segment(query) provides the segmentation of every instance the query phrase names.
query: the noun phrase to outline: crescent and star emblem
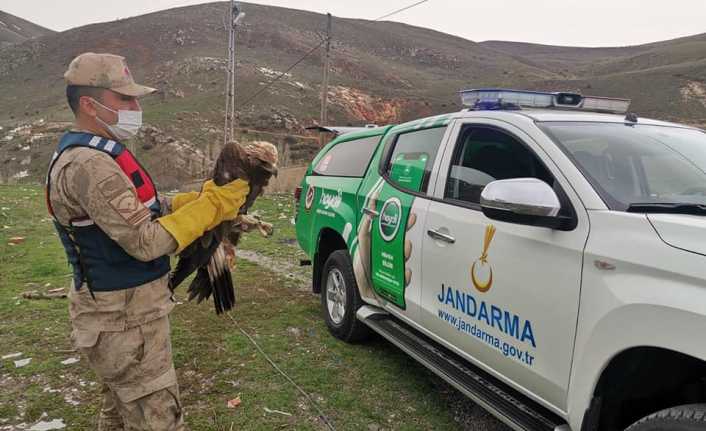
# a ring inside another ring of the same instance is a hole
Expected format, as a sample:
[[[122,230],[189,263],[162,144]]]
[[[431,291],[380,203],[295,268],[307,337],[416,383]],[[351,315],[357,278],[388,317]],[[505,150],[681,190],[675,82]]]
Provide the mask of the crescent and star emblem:
[[[493,272],[492,268],[488,262],[488,250],[497,229],[492,225],[487,225],[485,232],[483,248],[481,256],[472,264],[471,271],[471,275],[472,281],[476,289],[482,293],[487,292],[492,287],[493,279]],[[487,267],[489,271],[489,274],[486,281],[479,280],[477,274],[477,270],[481,269]]]

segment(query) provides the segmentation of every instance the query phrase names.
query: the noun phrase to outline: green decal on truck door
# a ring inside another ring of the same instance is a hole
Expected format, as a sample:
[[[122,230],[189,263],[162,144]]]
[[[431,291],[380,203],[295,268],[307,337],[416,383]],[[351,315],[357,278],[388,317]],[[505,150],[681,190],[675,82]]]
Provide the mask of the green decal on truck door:
[[[406,285],[409,281],[405,275],[405,263],[404,248],[407,219],[414,199],[413,195],[403,193],[384,182],[379,195],[375,201],[375,207],[379,209],[379,214],[371,227],[371,276],[374,289],[383,297],[400,307],[405,308],[404,294]]]
[[[405,242],[409,213],[415,198],[411,193],[405,193],[384,181],[380,192],[375,201],[375,205],[380,211],[371,233],[372,240],[371,261],[371,275],[374,289],[382,296],[403,309],[405,308],[405,289],[411,278],[411,273],[406,269]],[[425,153],[402,153],[391,162],[389,179],[411,191],[419,191],[422,184],[426,166],[429,156]]]
[[[393,152],[380,170],[374,168],[359,191],[359,203],[362,210],[357,236],[358,240],[352,247],[352,253],[361,270],[359,274],[364,272],[376,294],[402,309],[406,309],[405,292],[411,281],[413,269],[406,266],[414,245],[406,238],[408,230],[415,224],[417,214],[409,214],[417,195],[426,193],[433,164],[446,128],[449,117],[436,117],[420,122],[415,122],[395,127],[387,138],[385,148]],[[384,152],[381,148],[372,160],[372,167],[379,166]],[[385,171],[384,179],[376,175],[380,171]]]

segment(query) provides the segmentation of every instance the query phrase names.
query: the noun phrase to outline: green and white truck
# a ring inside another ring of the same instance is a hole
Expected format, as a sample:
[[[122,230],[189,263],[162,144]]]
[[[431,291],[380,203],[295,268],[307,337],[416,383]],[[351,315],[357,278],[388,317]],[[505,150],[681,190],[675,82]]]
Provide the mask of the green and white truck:
[[[313,265],[313,292],[320,294],[324,318],[332,334],[345,341],[361,341],[373,331],[383,336],[514,429],[594,431],[706,430],[706,133],[688,126],[645,119],[628,112],[629,101],[569,94],[491,89],[463,91],[462,96],[468,109],[398,125],[348,131],[330,142],[313,160],[297,193],[296,237]]]

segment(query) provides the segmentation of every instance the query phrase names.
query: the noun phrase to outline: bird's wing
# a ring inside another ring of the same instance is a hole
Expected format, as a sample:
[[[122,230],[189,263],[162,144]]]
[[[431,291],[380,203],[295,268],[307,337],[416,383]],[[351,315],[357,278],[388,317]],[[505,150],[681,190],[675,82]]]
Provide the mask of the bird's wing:
[[[230,239],[235,247],[238,242],[240,234],[231,234],[232,222],[224,222],[185,249],[179,256],[177,266],[170,279],[170,287],[174,289],[193,272],[197,273],[188,290],[190,300],[196,298],[199,303],[213,294],[216,311],[219,314],[232,308],[236,304],[233,283],[224,242]],[[236,143],[232,143],[223,148],[214,168],[213,179],[218,186],[239,178],[248,179],[250,191],[239,211],[240,214],[246,214],[249,209],[267,184],[271,176],[276,173],[277,154],[276,149],[272,144],[242,147]]]
[[[205,233],[202,237],[193,242],[182,251],[178,256],[178,261],[176,267],[170,277],[170,287],[173,291],[177,287],[196,270],[200,267],[205,266],[209,261],[211,256],[215,251],[221,239],[227,231],[219,225],[214,229]]]

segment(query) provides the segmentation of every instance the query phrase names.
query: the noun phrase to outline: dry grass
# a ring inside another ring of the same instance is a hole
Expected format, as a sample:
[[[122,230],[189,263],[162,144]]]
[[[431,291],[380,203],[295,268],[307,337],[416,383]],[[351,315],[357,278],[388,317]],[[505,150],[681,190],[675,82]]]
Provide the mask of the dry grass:
[[[278,176],[270,181],[270,185],[266,189],[266,193],[289,193],[294,191],[301,182],[306,172],[307,168],[306,166],[302,167],[289,167],[280,169]]]

